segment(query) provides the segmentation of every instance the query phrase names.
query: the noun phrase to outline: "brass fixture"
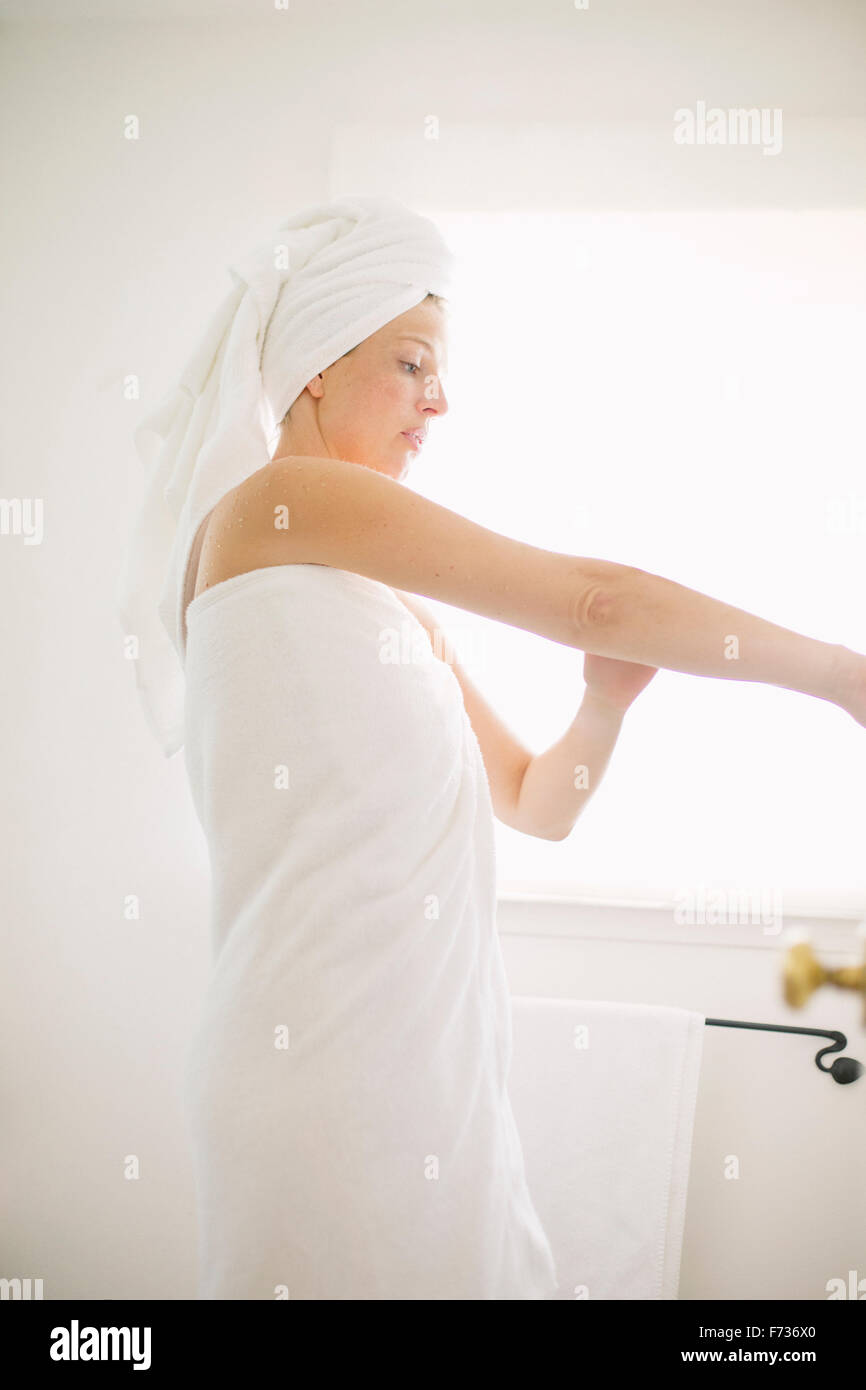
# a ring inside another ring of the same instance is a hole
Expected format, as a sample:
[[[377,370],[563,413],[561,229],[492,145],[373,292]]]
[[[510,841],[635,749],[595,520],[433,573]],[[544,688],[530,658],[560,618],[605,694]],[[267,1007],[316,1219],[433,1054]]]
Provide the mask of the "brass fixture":
[[[826,969],[816,958],[810,943],[806,940],[799,940],[788,948],[783,965],[783,988],[785,1003],[794,1008],[802,1008],[815,990],[827,982],[843,989],[852,989],[860,991],[863,997],[863,1025],[866,1026],[866,947],[864,947],[864,964],[859,966],[846,966]]]

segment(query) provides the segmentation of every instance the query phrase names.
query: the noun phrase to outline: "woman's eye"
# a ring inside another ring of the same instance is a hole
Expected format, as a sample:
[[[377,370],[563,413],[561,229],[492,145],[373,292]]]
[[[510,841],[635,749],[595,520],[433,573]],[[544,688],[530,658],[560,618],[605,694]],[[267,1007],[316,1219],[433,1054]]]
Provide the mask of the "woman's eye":
[[[420,365],[409,362],[403,362],[402,365],[413,368],[412,375],[420,369]]]

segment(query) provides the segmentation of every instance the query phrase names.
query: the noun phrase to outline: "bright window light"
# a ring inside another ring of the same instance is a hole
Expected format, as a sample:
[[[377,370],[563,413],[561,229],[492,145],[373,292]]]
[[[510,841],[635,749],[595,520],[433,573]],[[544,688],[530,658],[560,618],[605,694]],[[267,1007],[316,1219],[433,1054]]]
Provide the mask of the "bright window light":
[[[460,282],[450,314],[449,415],[435,427],[407,482],[420,492],[494,530],[551,550],[600,557],[652,571],[806,635],[866,651],[866,496],[862,405],[866,332],[866,212],[830,210],[675,213],[432,214],[461,261]],[[621,901],[670,902],[696,885],[782,895],[785,912],[860,913],[866,904],[866,731],[835,706],[782,688],[661,671],[628,712],[605,777],[566,841],[553,843],[497,826],[499,890]],[[583,689],[581,652],[439,603],[434,607],[487,699],[534,753],[557,740],[577,713]]]

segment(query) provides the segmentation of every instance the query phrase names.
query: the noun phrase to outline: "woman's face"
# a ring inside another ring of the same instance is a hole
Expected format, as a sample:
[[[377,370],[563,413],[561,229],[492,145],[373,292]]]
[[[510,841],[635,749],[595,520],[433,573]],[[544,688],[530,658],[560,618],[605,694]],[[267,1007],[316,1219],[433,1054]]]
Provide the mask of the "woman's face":
[[[445,313],[432,301],[423,301],[384,326],[312,380],[292,408],[291,419],[284,424],[275,457],[288,454],[335,457],[362,464],[400,480],[405,476],[434,418],[449,409],[440,377],[447,370]],[[417,431],[417,444],[406,435]]]

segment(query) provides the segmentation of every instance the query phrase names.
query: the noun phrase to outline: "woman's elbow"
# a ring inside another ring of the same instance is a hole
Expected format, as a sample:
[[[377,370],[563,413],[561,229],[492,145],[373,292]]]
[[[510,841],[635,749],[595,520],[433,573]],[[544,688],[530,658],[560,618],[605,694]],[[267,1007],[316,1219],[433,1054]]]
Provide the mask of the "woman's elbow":
[[[591,633],[610,625],[619,607],[622,596],[631,582],[640,572],[634,568],[605,562],[604,568],[596,570],[576,595],[572,609],[573,622],[579,633]]]

